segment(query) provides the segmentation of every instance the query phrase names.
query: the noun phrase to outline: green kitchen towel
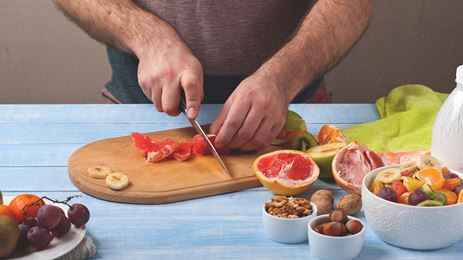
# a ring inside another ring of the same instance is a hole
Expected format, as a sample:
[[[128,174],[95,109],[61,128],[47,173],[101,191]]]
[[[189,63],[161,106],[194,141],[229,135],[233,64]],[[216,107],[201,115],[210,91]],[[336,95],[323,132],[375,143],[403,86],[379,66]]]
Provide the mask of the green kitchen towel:
[[[356,140],[366,144],[372,151],[410,151],[425,150],[430,148],[432,128],[437,113],[448,95],[436,92],[426,86],[413,84],[400,86],[394,89],[385,97],[380,98],[376,102],[376,107],[380,115],[381,119],[371,122],[357,125],[343,130],[351,142]]]

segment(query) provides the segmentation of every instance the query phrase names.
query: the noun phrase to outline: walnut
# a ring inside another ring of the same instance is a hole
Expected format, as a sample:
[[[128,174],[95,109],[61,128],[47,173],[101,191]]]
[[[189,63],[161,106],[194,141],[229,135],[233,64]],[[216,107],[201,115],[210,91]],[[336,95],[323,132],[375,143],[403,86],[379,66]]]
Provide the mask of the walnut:
[[[312,214],[312,207],[309,201],[303,198],[298,198],[288,197],[280,195],[276,195],[272,197],[272,200],[266,202],[265,207],[266,211],[271,215],[284,218],[298,218],[308,216]]]
[[[362,207],[362,203],[361,196],[357,194],[348,194],[340,198],[336,205],[336,208],[344,210],[348,215],[355,215],[360,211]]]

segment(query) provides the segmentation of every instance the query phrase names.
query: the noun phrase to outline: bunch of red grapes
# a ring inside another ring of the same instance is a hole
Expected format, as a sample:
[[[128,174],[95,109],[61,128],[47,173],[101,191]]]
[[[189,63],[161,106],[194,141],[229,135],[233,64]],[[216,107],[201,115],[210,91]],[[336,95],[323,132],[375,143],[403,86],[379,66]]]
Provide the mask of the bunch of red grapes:
[[[68,233],[71,228],[71,223],[77,227],[82,227],[87,223],[90,217],[90,213],[87,207],[81,204],[77,203],[76,204],[70,205],[66,216],[64,211],[59,207],[49,204],[41,206],[38,211],[36,217],[27,217],[22,224],[18,226],[20,230],[20,237],[17,248],[24,249],[30,246],[38,250],[42,250],[48,247],[54,236],[55,237],[61,237]]]

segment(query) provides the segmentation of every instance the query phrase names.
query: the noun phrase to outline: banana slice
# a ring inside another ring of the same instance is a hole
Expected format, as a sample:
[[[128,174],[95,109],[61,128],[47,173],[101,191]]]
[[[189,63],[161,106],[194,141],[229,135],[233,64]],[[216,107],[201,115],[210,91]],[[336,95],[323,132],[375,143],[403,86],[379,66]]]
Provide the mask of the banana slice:
[[[375,181],[379,181],[384,183],[387,184],[391,184],[394,180],[398,180],[401,178],[401,174],[399,169],[395,168],[392,168],[384,170],[377,175],[375,179]]]
[[[121,173],[110,173],[106,178],[106,185],[110,188],[114,190],[119,190],[123,189],[128,186],[129,182],[129,180],[127,176]]]
[[[440,161],[434,157],[430,155],[423,155],[418,159],[416,163],[419,169],[422,170],[422,169],[431,167],[435,168],[440,171],[442,170],[442,165]]]
[[[400,171],[402,176],[409,176],[418,171],[419,170],[418,165],[414,162],[409,162],[404,164],[403,164],[399,167],[399,171]]]
[[[88,168],[88,173],[90,177],[98,179],[103,179],[107,177],[107,175],[111,173],[112,171],[109,167],[103,166],[93,166]]]

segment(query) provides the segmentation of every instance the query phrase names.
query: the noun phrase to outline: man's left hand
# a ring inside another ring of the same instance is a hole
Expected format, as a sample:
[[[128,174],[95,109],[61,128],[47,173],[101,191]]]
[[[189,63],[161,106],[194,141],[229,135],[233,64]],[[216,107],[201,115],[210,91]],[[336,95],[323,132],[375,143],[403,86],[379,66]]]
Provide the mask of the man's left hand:
[[[282,87],[272,83],[272,80],[258,77],[254,75],[242,81],[225,103],[219,114],[211,126],[211,133],[217,134],[215,145],[219,148],[228,145],[233,149],[239,149],[244,151],[248,151],[266,148],[282,129],[288,112],[288,103],[286,95]]]

